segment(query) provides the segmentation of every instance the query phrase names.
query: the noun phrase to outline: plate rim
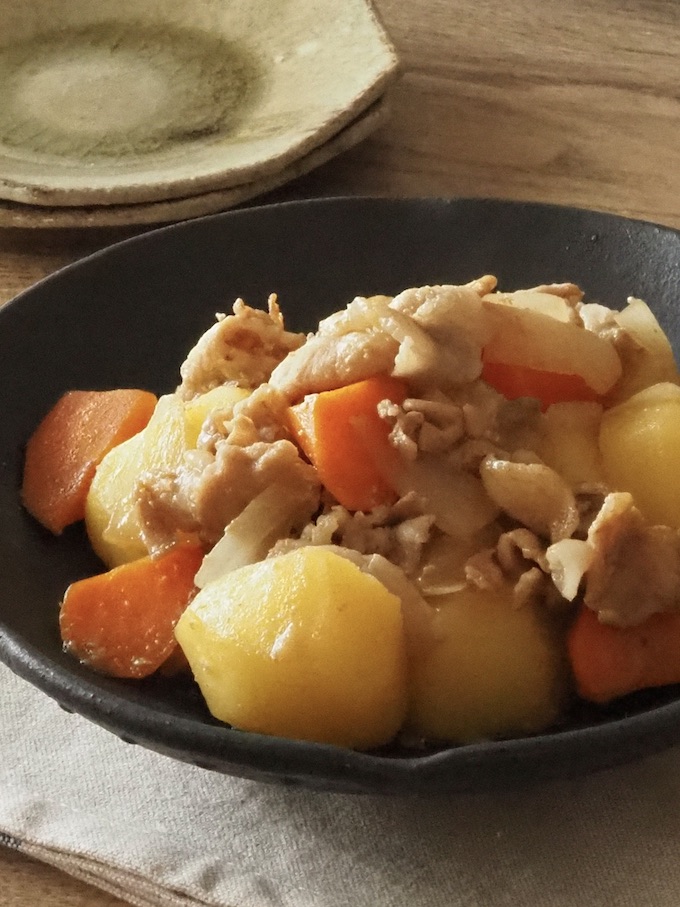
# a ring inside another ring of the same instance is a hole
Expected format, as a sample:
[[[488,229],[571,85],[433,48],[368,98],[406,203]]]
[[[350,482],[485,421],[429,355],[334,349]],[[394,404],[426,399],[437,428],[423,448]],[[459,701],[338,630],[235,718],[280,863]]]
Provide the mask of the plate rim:
[[[282,187],[287,183],[304,176],[362,142],[389,119],[391,108],[389,97],[380,96],[355,118],[321,144],[272,173],[252,181],[223,188],[214,188],[198,194],[171,199],[123,204],[76,206],[55,206],[30,204],[0,198],[0,228],[33,229],[91,228],[135,226],[174,225],[174,221],[194,219],[211,214],[218,214]]]
[[[401,74],[402,66],[396,47],[376,11],[372,0],[352,0],[346,15],[359,17],[372,53],[372,70],[351,89],[342,103],[321,109],[315,125],[288,129],[289,137],[279,150],[270,154],[262,151],[252,160],[236,164],[230,161],[230,140],[214,143],[211,158],[192,173],[177,174],[177,161],[163,163],[158,179],[120,176],[115,166],[108,168],[109,177],[97,179],[102,185],[69,185],[59,178],[59,164],[52,167],[46,161],[36,171],[36,175],[7,172],[12,163],[30,162],[30,155],[9,149],[0,138],[0,199],[18,204],[57,207],[73,207],[162,202],[185,199],[212,191],[222,191],[262,179],[271,179],[279,170],[292,166],[297,159],[314,151],[367,110]],[[76,155],[70,159],[87,173],[87,163]],[[111,20],[104,17],[85,24],[110,24]],[[128,24],[134,21],[127,12],[119,21]],[[155,26],[166,20],[154,21],[153,17],[147,20]],[[40,170],[50,173],[49,179],[40,175]]]

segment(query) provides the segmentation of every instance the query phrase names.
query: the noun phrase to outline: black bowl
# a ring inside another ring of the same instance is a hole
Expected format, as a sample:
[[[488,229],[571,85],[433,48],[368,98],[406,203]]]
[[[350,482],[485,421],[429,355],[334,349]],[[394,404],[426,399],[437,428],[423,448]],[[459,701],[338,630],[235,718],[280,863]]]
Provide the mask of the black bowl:
[[[405,793],[447,792],[500,786],[610,767],[680,741],[680,691],[672,687],[630,697],[609,710],[583,709],[549,733],[523,739],[486,742],[419,753],[395,748],[370,754],[240,732],[212,720],[192,682],[155,679],[134,683],[97,676],[63,653],[58,632],[58,602],[69,581],[102,569],[89,549],[81,526],[53,538],[23,512],[19,498],[23,445],[41,417],[67,388],[145,387],[159,393],[176,387],[179,363],[195,340],[238,295],[253,305],[264,305],[269,292],[277,291],[290,329],[313,330],[319,318],[343,306],[356,294],[395,293],[407,286],[466,281],[487,272],[498,275],[502,289],[514,289],[554,281],[575,281],[594,299],[617,308],[632,294],[649,302],[673,341],[680,339],[680,234],[670,229],[605,214],[544,205],[474,200],[398,200],[354,198],[292,203],[232,212],[159,230],[112,247],[49,277],[0,310],[0,578],[0,659],[60,703],[124,738],[176,758],[225,773],[328,790]]]

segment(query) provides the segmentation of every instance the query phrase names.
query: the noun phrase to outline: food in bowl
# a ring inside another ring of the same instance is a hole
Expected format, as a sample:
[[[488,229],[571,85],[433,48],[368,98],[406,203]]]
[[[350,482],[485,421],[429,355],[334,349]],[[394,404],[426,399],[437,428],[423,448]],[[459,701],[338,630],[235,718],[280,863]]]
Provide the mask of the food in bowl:
[[[245,730],[366,749],[392,742],[456,742],[531,734],[557,725],[576,696],[600,704],[641,688],[680,681],[680,487],[677,482],[680,379],[669,343],[645,302],[631,299],[621,313],[584,300],[581,290],[569,282],[505,293],[486,275],[466,285],[411,288],[393,297],[357,297],[307,336],[287,331],[275,296],[265,312],[236,301],[231,315],[221,315],[186,356],[177,390],[149,403],[144,391],[74,391],[58,402],[28,442],[23,493],[27,508],[53,532],[82,517],[94,549],[109,570],[69,586],[61,606],[60,625],[65,647],[95,670],[129,678],[191,670],[214,717]],[[143,428],[129,416],[143,410]],[[68,493],[67,515],[58,508]]]

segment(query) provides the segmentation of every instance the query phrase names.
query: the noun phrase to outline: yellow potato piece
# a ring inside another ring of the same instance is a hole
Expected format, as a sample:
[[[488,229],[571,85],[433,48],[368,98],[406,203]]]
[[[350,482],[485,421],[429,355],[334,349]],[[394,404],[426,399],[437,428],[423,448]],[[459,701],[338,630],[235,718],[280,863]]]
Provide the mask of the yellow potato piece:
[[[529,734],[550,726],[556,719],[563,703],[566,673],[562,646],[542,615],[530,606],[514,607],[509,586],[499,591],[488,591],[469,586],[440,599],[435,622],[436,641],[412,663],[410,682],[410,708],[406,727],[415,734],[429,739],[462,743],[488,738]]]
[[[103,562],[111,568],[147,555],[148,551],[141,537],[138,521],[131,514],[132,496],[139,474],[139,464],[143,456],[144,432],[140,433],[115,447],[106,455],[97,469],[86,499],[85,522],[87,533],[93,549]]]
[[[195,448],[204,422],[211,413],[218,410],[229,415],[234,405],[247,396],[250,391],[231,385],[223,385],[185,403],[174,394],[161,397],[147,426],[141,433],[110,451],[98,467],[86,501],[86,527],[93,549],[108,567],[113,567],[149,554],[143,540],[141,524],[134,504],[137,485],[141,474],[171,472],[179,466],[186,451]]]
[[[212,412],[219,411],[224,412],[229,416],[235,405],[250,394],[249,390],[233,385],[221,385],[185,403],[185,413],[187,440],[188,447],[192,448],[196,446],[201,429],[206,419]]]
[[[603,473],[598,440],[602,415],[602,408],[600,404],[592,402],[568,402],[554,404],[547,409],[542,420],[542,432],[536,452],[546,464],[559,473],[572,488],[579,488],[585,485],[596,485],[603,482]]]
[[[128,441],[112,449],[101,462],[96,472],[86,500],[85,524],[92,547],[107,566],[113,567],[146,555],[148,551],[142,539],[142,529],[134,504],[136,489],[140,475],[148,471],[166,472],[177,466],[188,446],[183,402],[173,395],[161,396],[146,428]]]
[[[307,547],[237,570],[201,589],[178,623],[175,632],[213,716],[243,730],[364,749],[391,741],[401,726],[406,708],[406,655],[400,600],[375,579],[341,556],[324,548]]]
[[[612,490],[630,492],[635,504],[650,523],[670,526],[680,530],[680,387],[672,383],[660,383],[639,392],[624,402],[604,413],[599,440],[605,474]]]

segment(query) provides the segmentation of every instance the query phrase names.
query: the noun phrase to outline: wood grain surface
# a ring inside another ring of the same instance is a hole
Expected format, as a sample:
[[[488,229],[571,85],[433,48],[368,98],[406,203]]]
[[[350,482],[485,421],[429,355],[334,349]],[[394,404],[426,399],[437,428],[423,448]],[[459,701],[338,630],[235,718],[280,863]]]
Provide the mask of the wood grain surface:
[[[345,194],[468,196],[547,201],[612,211],[680,227],[680,5],[674,0],[421,0],[376,0],[376,7],[401,57],[403,74],[391,93],[392,116],[385,126],[358,147],[275,194],[276,199]],[[0,230],[0,304],[62,265],[136,231],[131,229],[105,230]],[[13,852],[0,848],[0,902],[7,907],[119,907],[124,903]]]

